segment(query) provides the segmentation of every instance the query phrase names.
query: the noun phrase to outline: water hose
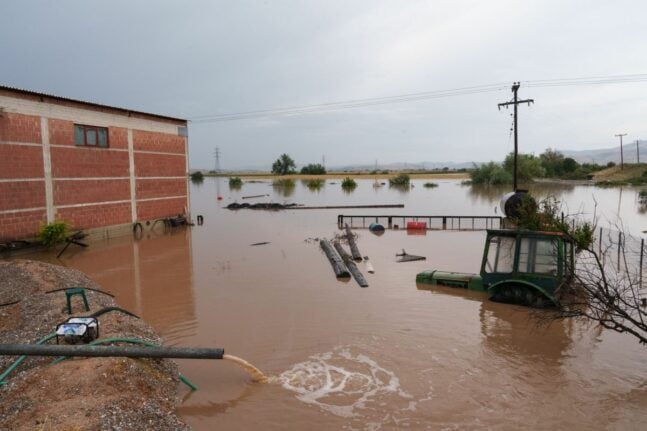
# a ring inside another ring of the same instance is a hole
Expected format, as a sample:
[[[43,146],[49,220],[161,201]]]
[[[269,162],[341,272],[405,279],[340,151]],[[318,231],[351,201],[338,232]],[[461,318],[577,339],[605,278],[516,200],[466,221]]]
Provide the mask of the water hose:
[[[110,306],[112,307],[106,307],[99,310],[86,317],[98,318],[100,316],[106,313],[113,311],[118,311],[136,318],[140,320],[140,317],[130,312],[129,311],[119,307],[114,307]]]
[[[18,303],[22,301],[20,300],[17,300],[9,302],[1,304],[0,303],[0,307],[8,306],[17,304]]]
[[[132,338],[108,338],[94,341],[88,344],[93,345],[97,345],[109,343],[120,342],[143,345],[149,347],[160,347],[156,344],[152,343],[145,340]],[[199,388],[191,382],[188,378],[181,374],[179,374],[179,379],[193,391],[197,390]],[[65,356],[61,356],[53,361],[51,365],[57,364],[69,358],[70,357]]]
[[[6,370],[0,375],[0,386],[8,383],[4,381],[7,376],[18,366],[26,359],[27,355],[22,355]],[[49,334],[36,342],[39,345],[44,343],[57,336],[55,332]]]

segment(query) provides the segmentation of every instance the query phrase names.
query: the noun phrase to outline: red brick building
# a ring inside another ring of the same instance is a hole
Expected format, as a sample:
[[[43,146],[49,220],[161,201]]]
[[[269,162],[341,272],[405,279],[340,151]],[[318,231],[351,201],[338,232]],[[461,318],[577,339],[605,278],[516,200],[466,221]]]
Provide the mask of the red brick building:
[[[0,242],[36,236],[42,223],[64,220],[76,229],[90,229],[120,226],[129,227],[136,223],[189,213],[187,120],[112,107],[23,90],[0,86]]]

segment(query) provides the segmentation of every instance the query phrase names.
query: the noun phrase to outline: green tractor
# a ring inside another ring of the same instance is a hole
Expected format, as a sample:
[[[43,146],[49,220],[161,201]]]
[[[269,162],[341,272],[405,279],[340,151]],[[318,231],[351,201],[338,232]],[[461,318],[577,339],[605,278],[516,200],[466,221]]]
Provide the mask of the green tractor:
[[[574,265],[574,243],[564,234],[557,232],[544,232],[524,230],[487,230],[487,237],[481,267],[480,275],[451,272],[433,271],[423,271],[416,276],[416,283],[464,288],[489,292],[491,301],[517,304],[540,308],[558,305],[559,288],[573,279]]]

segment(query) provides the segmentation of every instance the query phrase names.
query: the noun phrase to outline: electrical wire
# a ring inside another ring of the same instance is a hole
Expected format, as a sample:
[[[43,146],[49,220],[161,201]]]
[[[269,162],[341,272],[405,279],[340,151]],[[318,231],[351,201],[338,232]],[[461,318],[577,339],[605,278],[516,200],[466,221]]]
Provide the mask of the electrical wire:
[[[192,123],[208,123],[294,115],[325,112],[381,105],[451,97],[501,91],[509,88],[509,84],[505,83],[465,87],[445,90],[440,90],[410,93],[392,96],[375,97],[317,104],[280,108],[198,116],[189,118]],[[581,77],[523,81],[524,87],[533,88],[582,86],[647,82],[647,74],[628,74],[618,75]]]

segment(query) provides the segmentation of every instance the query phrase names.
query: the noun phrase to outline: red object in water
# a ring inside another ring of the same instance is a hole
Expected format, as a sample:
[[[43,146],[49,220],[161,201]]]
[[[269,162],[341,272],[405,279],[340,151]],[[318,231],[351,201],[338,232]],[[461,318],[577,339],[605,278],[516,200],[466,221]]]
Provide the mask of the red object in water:
[[[217,200],[223,200],[223,197],[221,196],[217,196]]]
[[[426,222],[416,221],[411,221],[406,224],[407,230],[420,230],[425,229],[426,231]]]

